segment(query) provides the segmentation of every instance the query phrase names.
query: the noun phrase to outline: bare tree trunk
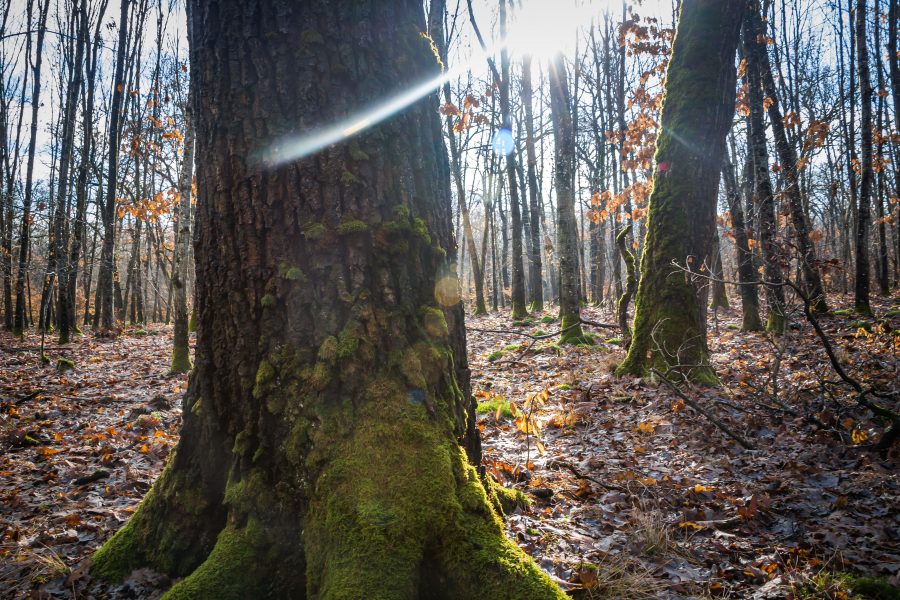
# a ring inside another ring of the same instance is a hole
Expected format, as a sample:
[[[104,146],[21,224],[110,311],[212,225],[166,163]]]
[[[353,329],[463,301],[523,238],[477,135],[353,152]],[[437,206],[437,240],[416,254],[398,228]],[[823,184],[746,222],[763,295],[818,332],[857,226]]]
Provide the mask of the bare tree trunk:
[[[757,41],[747,47],[759,69],[766,96],[769,100],[768,114],[775,140],[775,146],[785,179],[785,193],[787,197],[800,255],[799,259],[801,266],[808,296],[814,300],[814,309],[818,312],[825,313],[828,309],[825,293],[823,288],[814,246],[810,236],[811,227],[804,205],[798,170],[801,168],[795,147],[788,139],[776,87],[768,57],[766,38],[759,11],[759,0],[753,0],[747,15],[748,22],[753,38]]]
[[[502,125],[498,136],[509,136],[509,151],[505,158],[508,183],[512,234],[511,276],[511,289],[512,319],[521,319],[528,314],[525,293],[522,234],[521,203],[517,181],[516,157],[511,135],[512,127],[510,100],[510,63],[507,49],[505,45],[501,47],[501,64],[500,103]],[[499,5],[501,39],[506,37],[507,0],[500,0]],[[503,147],[504,141],[497,145]]]
[[[38,0],[27,4],[27,24],[31,27],[34,8],[37,8],[36,41],[32,71],[33,76],[31,105],[32,109],[25,186],[21,232],[19,241],[20,247],[17,276],[15,288],[16,298],[15,316],[13,330],[20,335],[26,327],[26,301],[30,306],[30,295],[26,299],[26,284],[30,246],[31,218],[31,210],[34,182],[34,165],[38,132],[41,85],[41,70],[43,55],[43,47],[50,1],[46,0],[42,3]],[[31,34],[28,35],[26,56],[31,60]]]
[[[108,2],[102,0],[95,16],[95,25],[91,50],[87,57],[86,64],[87,87],[82,105],[82,117],[83,135],[81,147],[81,155],[76,184],[76,202],[72,241],[68,262],[68,270],[67,285],[62,299],[66,304],[66,314],[70,318],[72,326],[76,327],[76,294],[82,249],[86,227],[86,221],[88,186],[88,178],[90,162],[94,155],[93,133],[92,126],[94,111],[96,74],[101,40],[101,30]],[[83,28],[86,37],[89,17],[86,13]],[[86,285],[85,296],[89,304],[90,289]],[[85,306],[85,319],[88,314],[88,306]]]
[[[860,189],[858,199],[855,244],[856,255],[855,272],[854,303],[856,311],[862,314],[871,314],[869,298],[870,279],[869,251],[868,247],[870,224],[870,201],[874,172],[873,168],[872,101],[873,94],[870,76],[866,29],[866,20],[867,4],[866,0],[857,0],[855,12],[855,33],[858,58],[857,63],[861,104],[860,142],[861,146],[861,158]]]
[[[527,55],[523,58],[522,97],[522,102],[524,106],[524,118],[526,134],[527,175],[529,199],[528,211],[530,215],[530,238],[528,242],[530,294],[529,310],[539,313],[543,311],[543,273],[541,251],[541,239],[540,226],[541,218],[540,199],[540,190],[536,173],[536,158],[533,106],[533,94],[531,66],[532,62],[531,56]]]
[[[747,230],[744,215],[742,199],[737,187],[733,164],[727,153],[722,172],[726,195],[732,218],[732,223],[735,239],[736,259],[740,284],[739,289],[742,302],[742,331],[757,331],[763,329],[759,314],[759,304],[756,272],[753,263],[753,253],[749,246]]]
[[[786,324],[782,266],[787,260],[781,253],[776,237],[777,233],[775,215],[774,194],[769,174],[769,164],[765,129],[761,74],[757,53],[753,51],[753,46],[762,43],[757,38],[745,18],[743,48],[745,57],[747,61],[746,80],[748,87],[748,100],[750,107],[749,132],[749,152],[753,161],[754,195],[759,208],[758,235],[764,260],[768,315],[766,330],[778,334],[782,333]]]
[[[575,163],[575,141],[565,59],[559,52],[552,60],[549,70],[550,99],[555,147],[555,181],[557,193],[557,243],[559,256],[560,288],[560,314],[562,333],[559,343],[584,343],[586,339],[581,328],[578,259],[579,248],[575,208],[575,191],[573,187]]]
[[[710,259],[710,273],[713,278],[711,285],[712,290],[710,308],[714,309],[721,308],[726,310],[730,308],[724,281],[720,241],[718,232],[718,228],[715,229],[713,239],[713,246]]]
[[[98,319],[101,330],[112,331],[115,323],[114,257],[116,212],[115,208],[119,158],[120,121],[124,94],[124,70],[127,51],[128,27],[130,0],[121,0],[117,52],[111,92],[112,98],[109,119],[108,166],[106,188],[106,195],[101,213],[104,231],[99,273],[97,281],[99,302],[95,309],[99,315]]]
[[[72,31],[76,32],[75,55],[68,87],[64,112],[60,157],[57,211],[54,227],[55,242],[48,258],[48,276],[52,277],[53,271],[58,271],[59,299],[58,321],[59,325],[59,344],[69,343],[71,330],[75,320],[74,307],[67,303],[70,273],[68,234],[69,228],[68,199],[69,171],[74,152],[75,134],[78,104],[84,80],[84,71],[83,66],[88,33],[88,14],[85,0],[75,0]]]
[[[173,348],[171,366],[172,372],[188,372],[192,367],[189,344],[189,319],[187,299],[187,283],[191,233],[191,206],[195,137],[195,129],[193,112],[196,101],[195,80],[190,77],[188,97],[183,107],[184,121],[184,152],[178,187],[179,197],[175,225],[175,243],[171,284],[173,293],[174,317]],[[189,43],[193,43],[193,32],[189,30]],[[189,14],[188,23],[190,28],[192,21]],[[192,5],[188,2],[188,10],[192,10]]]

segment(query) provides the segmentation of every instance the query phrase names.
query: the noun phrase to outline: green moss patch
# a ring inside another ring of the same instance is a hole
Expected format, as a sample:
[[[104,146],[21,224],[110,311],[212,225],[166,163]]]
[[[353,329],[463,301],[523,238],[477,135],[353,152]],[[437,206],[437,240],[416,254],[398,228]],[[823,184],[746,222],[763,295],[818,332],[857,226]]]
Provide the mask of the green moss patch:
[[[366,222],[359,220],[349,220],[341,223],[337,228],[338,235],[342,236],[346,236],[363,233],[369,230],[369,226]]]
[[[861,320],[856,320],[849,323],[848,326],[853,329],[856,330],[862,329],[866,331],[872,331],[872,323],[867,321]]]
[[[514,406],[502,396],[495,396],[489,400],[477,403],[476,412],[479,414],[488,414],[497,415],[499,410],[499,415],[504,418],[514,418],[516,414]]]

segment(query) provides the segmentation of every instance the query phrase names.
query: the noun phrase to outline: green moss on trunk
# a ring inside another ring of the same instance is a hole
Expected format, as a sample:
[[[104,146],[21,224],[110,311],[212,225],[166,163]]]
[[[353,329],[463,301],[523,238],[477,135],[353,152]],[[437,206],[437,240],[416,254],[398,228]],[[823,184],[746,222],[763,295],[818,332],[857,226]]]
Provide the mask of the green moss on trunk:
[[[711,382],[716,378],[710,365],[706,340],[705,315],[698,298],[697,281],[683,269],[698,270],[710,253],[721,159],[725,149],[725,137],[732,123],[736,74],[734,58],[744,4],[737,0],[698,0],[683,4],[667,76],[657,149],[653,191],[649,203],[646,239],[641,265],[641,278],[636,297],[633,339],[626,357],[616,373],[643,375],[653,366],[665,373],[674,370],[695,381]]]
[[[504,533],[502,523],[477,474],[444,423],[447,417],[436,398],[437,416],[432,419],[425,407],[407,401],[401,382],[385,379],[371,389],[378,401],[367,404],[360,415],[363,423],[348,436],[341,436],[325,421],[313,444],[331,449],[306,517],[307,598],[415,598],[426,590],[443,589],[442,598],[546,599],[566,597]]]
[[[198,527],[198,521],[207,518],[210,503],[184,474],[174,474],[171,466],[174,461],[174,456],[127,524],[123,527],[94,554],[91,575],[106,581],[121,581],[135,569],[147,566],[174,576],[181,576],[191,572],[194,567],[202,562],[212,545],[212,540],[203,535],[204,530],[218,531],[219,525],[213,523],[211,527]],[[191,532],[190,537],[184,532]]]
[[[215,547],[205,561],[187,577],[178,582],[163,596],[163,600],[195,600],[201,598],[215,598],[223,600],[242,600],[248,598],[269,597],[266,574],[270,572],[271,560],[283,560],[283,557],[270,556],[271,547],[264,528],[255,520],[251,520],[242,526],[229,525],[219,534]]]
[[[589,344],[593,341],[586,337],[580,324],[580,315],[575,316],[567,315],[561,315],[561,331],[559,344]]]
[[[173,346],[173,351],[170,370],[171,373],[185,373],[191,371],[192,365],[189,347],[185,347],[180,345]]]

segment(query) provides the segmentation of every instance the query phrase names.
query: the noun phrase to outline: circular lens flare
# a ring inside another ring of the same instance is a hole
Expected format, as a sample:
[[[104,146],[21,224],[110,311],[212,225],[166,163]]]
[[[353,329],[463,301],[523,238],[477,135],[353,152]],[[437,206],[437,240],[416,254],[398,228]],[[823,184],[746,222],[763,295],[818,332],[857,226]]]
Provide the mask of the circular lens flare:
[[[511,131],[506,128],[502,128],[495,133],[491,143],[494,153],[500,156],[507,156],[513,152],[515,143]]]

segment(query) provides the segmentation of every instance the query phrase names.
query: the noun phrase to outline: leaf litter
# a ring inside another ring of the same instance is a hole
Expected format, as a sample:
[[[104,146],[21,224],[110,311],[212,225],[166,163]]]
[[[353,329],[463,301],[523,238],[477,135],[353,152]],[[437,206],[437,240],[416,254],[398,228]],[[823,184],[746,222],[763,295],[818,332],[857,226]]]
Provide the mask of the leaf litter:
[[[774,341],[761,334],[739,332],[739,311],[724,311],[710,330],[710,348],[722,385],[714,388],[678,387],[756,448],[746,451],[654,378],[616,378],[612,372],[625,353],[613,332],[598,329],[594,346],[557,346],[553,337],[521,342],[559,328],[551,312],[512,324],[504,314],[469,318],[468,347],[487,471],[504,485],[524,491],[531,502],[508,515],[508,534],[572,595],[581,598],[850,598],[833,573],[874,576],[900,585],[900,480],[897,447],[885,454],[871,450],[886,426],[857,405],[849,388],[836,383],[820,346],[806,322]],[[168,375],[172,329],[160,326],[151,331],[131,330],[114,340],[85,337],[66,347],[48,347],[49,363],[41,363],[38,337],[0,339],[0,589],[10,598],[87,598],[89,555],[126,521],[161,470],[179,432],[181,400],[188,377]],[[897,386],[900,319],[888,303],[877,307],[878,314],[894,314],[866,330],[849,316],[837,315],[822,321],[843,362],[870,384],[889,389]],[[170,582],[161,575],[141,569],[122,586],[90,589],[107,597],[155,598]],[[612,320],[608,313],[589,307],[582,316],[593,321]],[[56,358],[73,360],[75,369],[58,371]]]

